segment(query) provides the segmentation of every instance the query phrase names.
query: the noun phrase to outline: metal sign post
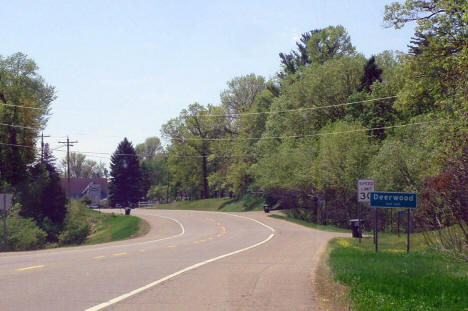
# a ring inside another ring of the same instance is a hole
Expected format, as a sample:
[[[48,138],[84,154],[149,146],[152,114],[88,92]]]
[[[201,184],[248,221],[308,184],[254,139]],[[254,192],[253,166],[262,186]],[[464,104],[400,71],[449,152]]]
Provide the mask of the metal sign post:
[[[408,215],[408,220],[407,237],[407,253],[409,253],[410,249],[410,239],[411,223],[411,217],[410,215],[411,213],[409,208],[407,213]]]
[[[362,203],[368,205],[370,204],[370,193],[374,191],[374,180],[368,179],[359,179],[358,182],[358,226],[360,231],[361,229],[361,214],[360,207],[359,203]],[[359,243],[361,243],[361,236],[359,239]],[[374,236],[374,242],[375,240],[375,234]]]
[[[11,208],[11,206],[12,194],[4,193],[0,193],[0,210],[3,210],[4,212],[3,216],[4,220],[4,230],[3,234],[4,238],[3,245],[3,249],[6,253],[7,249],[7,210]]]
[[[378,249],[377,226],[377,208],[404,208],[408,209],[408,215],[407,251],[409,254],[410,246],[410,233],[411,227],[410,210],[417,207],[417,193],[408,193],[386,192],[372,192],[370,195],[370,206],[376,208],[375,213],[376,217],[375,221],[376,221],[375,239],[376,247],[376,252]]]

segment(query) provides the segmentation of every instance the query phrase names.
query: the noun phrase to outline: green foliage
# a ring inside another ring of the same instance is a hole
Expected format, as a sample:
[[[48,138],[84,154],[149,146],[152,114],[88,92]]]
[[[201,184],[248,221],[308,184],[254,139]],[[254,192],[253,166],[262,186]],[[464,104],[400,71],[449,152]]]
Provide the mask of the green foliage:
[[[134,204],[139,201],[143,194],[141,190],[141,173],[138,158],[131,142],[129,142],[126,137],[118,146],[111,158],[111,173],[110,171],[111,179],[109,189],[109,193],[111,205],[119,204],[123,206],[128,206],[128,204]]]
[[[140,218],[133,216],[124,216],[122,215],[118,216],[114,214],[105,214],[100,220],[98,224],[96,224],[95,232],[90,236],[86,242],[86,244],[93,244],[102,243],[126,239],[133,237],[142,232],[144,228],[144,223]],[[92,212],[96,213],[95,211]]]
[[[358,243],[357,239],[338,239],[331,242],[331,248],[329,260],[335,279],[351,287],[350,295],[356,310],[462,310],[468,305],[466,293],[468,289],[468,263],[464,263],[453,261],[436,254],[424,250],[424,245],[420,236],[416,236],[412,239],[413,251],[409,254],[405,253],[403,238],[398,239],[396,235],[384,235],[379,236],[381,247],[379,253],[375,253],[372,238],[363,239],[362,244]]]
[[[88,205],[92,203],[92,202],[91,198],[87,195],[86,195],[82,197],[80,201],[82,203]]]
[[[34,61],[21,53],[17,53],[7,57],[0,56],[0,123],[7,124],[18,124],[29,127],[25,128],[7,127],[1,125],[0,136],[0,142],[11,144],[10,146],[4,145],[0,146],[0,181],[5,181],[14,187],[25,181],[28,174],[27,170],[29,165],[34,162],[35,154],[35,143],[41,127],[45,126],[46,121],[49,114],[49,107],[51,103],[55,98],[55,92],[54,88],[46,84],[42,77],[38,73],[38,67]],[[18,107],[8,105],[30,106],[39,109],[22,109]],[[17,148],[14,144],[19,144],[28,146],[31,148]]]
[[[86,206],[75,201],[71,201],[70,205],[68,206],[68,210],[67,215],[65,219],[63,232],[59,236],[58,240],[60,245],[73,244],[82,244],[87,238],[90,232],[91,228],[88,222],[88,209]]]
[[[22,206],[20,215],[27,218],[32,218],[38,223],[41,228],[47,232],[47,241],[52,242],[57,241],[57,234],[61,231],[66,212],[66,199],[64,191],[61,186],[59,174],[55,166],[55,159],[51,156],[47,143],[44,148],[43,162],[36,163],[30,170],[30,175],[26,181],[18,187],[17,200]]]
[[[77,178],[92,178],[97,177],[102,178],[107,176],[107,170],[102,162],[98,163],[92,160],[86,159],[86,155],[74,152],[70,152],[70,177]],[[68,166],[67,160],[63,159],[60,164],[63,173],[67,172]]]
[[[317,63],[322,64],[326,61],[332,58],[352,55],[355,53],[355,49],[352,45],[349,36],[343,26],[340,25],[336,26],[331,26],[321,29],[316,29],[301,35],[300,41],[296,43],[298,51],[293,51],[289,54],[279,53],[283,67],[284,73],[280,74],[280,77],[284,78],[286,74],[294,74],[302,67],[308,66],[313,63]]]
[[[162,204],[153,206],[152,208],[159,209],[193,210],[210,211],[235,212],[253,211],[254,210],[258,211],[263,210],[264,199],[260,198],[256,198],[249,196],[245,196],[240,198],[234,199],[227,198],[213,199],[208,199],[184,201],[179,201],[167,204]]]
[[[153,200],[167,200],[167,194],[168,186],[166,185],[158,184],[150,187],[146,196],[150,199]]]
[[[18,251],[31,250],[43,248],[46,242],[47,233],[40,228],[32,218],[24,218],[18,215],[18,206],[11,211],[10,210],[7,219],[7,251]],[[2,245],[4,243],[3,228],[0,232],[0,239]]]
[[[323,231],[340,232],[345,232],[349,233],[350,231],[351,230],[341,228],[331,225],[320,225],[307,220],[300,217],[297,217],[297,211],[293,210],[288,210],[286,214],[291,216],[286,216],[275,214],[271,214],[270,217],[284,220],[304,226],[316,229]]]

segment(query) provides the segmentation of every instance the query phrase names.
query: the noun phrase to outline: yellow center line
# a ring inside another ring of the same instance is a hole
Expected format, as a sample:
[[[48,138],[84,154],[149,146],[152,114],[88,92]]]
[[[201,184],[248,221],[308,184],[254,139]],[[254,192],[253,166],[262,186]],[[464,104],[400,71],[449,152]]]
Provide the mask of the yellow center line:
[[[129,254],[125,252],[120,253],[112,254],[112,256],[121,256]]]
[[[170,248],[174,248],[177,246],[175,245],[169,245],[166,247]]]
[[[202,243],[206,242],[206,240],[199,240],[200,243]]]
[[[35,265],[37,266],[33,266],[21,268],[16,269],[17,271],[21,271],[35,269],[44,267],[44,265]]]
[[[199,241],[195,241],[192,243],[196,244],[199,244]]]
[[[208,240],[213,240],[214,238],[213,237],[209,237]]]
[[[106,257],[102,255],[103,256],[98,256],[92,258],[94,259],[101,259]]]
[[[139,252],[145,252],[147,250],[144,249],[140,249]]]

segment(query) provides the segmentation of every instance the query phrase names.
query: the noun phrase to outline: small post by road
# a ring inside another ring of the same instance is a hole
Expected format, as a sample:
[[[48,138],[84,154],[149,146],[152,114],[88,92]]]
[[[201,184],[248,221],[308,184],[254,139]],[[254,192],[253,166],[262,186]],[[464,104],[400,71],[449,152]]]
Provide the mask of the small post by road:
[[[3,206],[2,206],[4,210],[4,243],[4,247],[3,248],[5,253],[7,250],[7,228],[6,224],[7,218],[6,198],[6,195],[4,194],[2,194],[3,198]]]
[[[400,236],[400,212],[398,212],[397,215],[397,232],[399,238]]]
[[[378,223],[377,225],[378,219],[378,210],[376,207],[375,212],[374,231],[375,247],[375,251],[378,252]]]
[[[409,208],[407,212],[408,216],[408,220],[407,237],[407,253],[411,252],[410,251],[410,237],[411,225],[411,221],[410,210]]]
[[[3,249],[6,253],[7,249],[7,210],[11,208],[11,206],[12,194],[6,193],[0,193],[0,211],[3,210],[3,218],[4,222],[3,235],[4,239],[3,244]]]

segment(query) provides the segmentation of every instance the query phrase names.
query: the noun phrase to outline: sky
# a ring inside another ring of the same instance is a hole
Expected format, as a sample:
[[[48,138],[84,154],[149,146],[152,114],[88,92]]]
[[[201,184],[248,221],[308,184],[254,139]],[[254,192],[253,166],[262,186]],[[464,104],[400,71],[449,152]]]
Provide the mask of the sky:
[[[384,7],[393,1],[373,0],[293,0],[235,1],[143,0],[121,1],[117,0],[43,1],[0,0],[2,15],[0,19],[0,55],[7,56],[17,52],[25,53],[38,64],[40,74],[47,83],[55,87],[57,98],[51,106],[51,115],[43,135],[50,135],[46,140],[54,149],[68,136],[73,141],[78,141],[70,151],[110,153],[114,152],[119,142],[126,136],[135,146],[151,136],[161,136],[160,127],[172,118],[177,117],[182,109],[195,102],[205,105],[220,103],[219,94],[227,87],[226,83],[235,77],[252,73],[271,79],[280,69],[279,53],[295,49],[295,43],[304,32],[333,25],[344,25],[357,51],[368,57],[386,50],[396,50],[407,52],[407,46],[414,31],[413,26],[397,30],[384,27],[383,19]],[[88,158],[109,163],[109,156],[86,154]],[[57,158],[64,158],[63,148],[54,152]]]

